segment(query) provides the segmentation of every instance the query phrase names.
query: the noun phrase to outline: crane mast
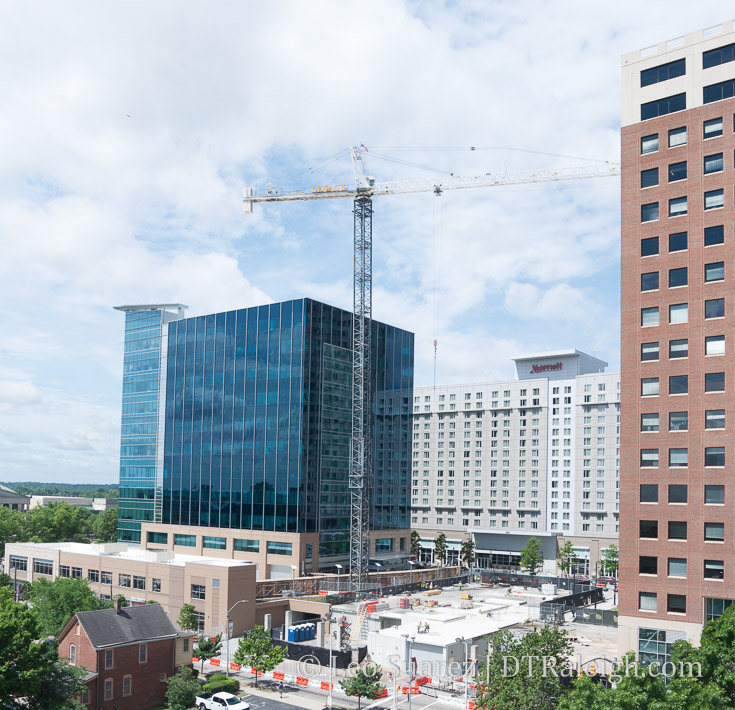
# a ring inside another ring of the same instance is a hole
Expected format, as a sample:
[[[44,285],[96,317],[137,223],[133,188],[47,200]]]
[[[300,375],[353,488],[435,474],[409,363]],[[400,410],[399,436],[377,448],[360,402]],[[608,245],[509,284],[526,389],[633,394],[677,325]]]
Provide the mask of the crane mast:
[[[355,185],[324,185],[313,187],[309,190],[299,189],[284,190],[271,184],[258,194],[250,187],[243,188],[243,212],[251,214],[255,202],[275,202],[343,198],[353,198],[353,310],[352,333],[352,416],[348,486],[350,491],[350,584],[352,592],[359,592],[367,586],[369,572],[369,542],[371,503],[373,451],[372,440],[372,241],[373,196],[430,192],[440,195],[444,190],[450,190],[614,176],[619,174],[619,164],[609,163],[580,167],[482,174],[475,176],[452,175],[441,179],[416,179],[379,183],[365,173],[362,146],[350,148]]]

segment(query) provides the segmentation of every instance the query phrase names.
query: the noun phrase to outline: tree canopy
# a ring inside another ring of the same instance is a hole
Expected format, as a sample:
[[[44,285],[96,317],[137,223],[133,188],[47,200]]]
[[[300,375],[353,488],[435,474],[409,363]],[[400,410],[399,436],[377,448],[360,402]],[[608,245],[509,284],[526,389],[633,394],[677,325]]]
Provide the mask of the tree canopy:
[[[30,595],[30,599],[37,616],[38,623],[42,634],[49,636],[56,636],[75,612],[86,611],[104,608],[109,608],[110,604],[95,597],[86,579],[79,578],[75,579],[59,577],[52,581],[42,578],[33,582]]]
[[[262,626],[256,626],[241,638],[234,656],[234,661],[239,664],[252,667],[261,672],[270,671],[285,659],[287,654],[286,648],[278,645],[274,645],[268,631]],[[255,682],[257,687],[258,672],[256,673]]]
[[[55,641],[42,639],[43,634],[36,609],[14,600],[12,590],[3,586],[0,590],[0,706],[6,708],[24,708],[28,710],[70,710],[81,706],[72,698],[82,690],[83,669],[65,665],[59,661],[58,648]]]
[[[347,696],[358,697],[358,710],[360,710],[362,698],[366,698],[373,699],[378,697],[385,687],[380,682],[382,674],[382,670],[380,666],[373,666],[375,667],[360,668],[351,676],[344,680],[339,681],[342,688]]]
[[[527,570],[531,575],[535,575],[539,569],[543,568],[544,558],[540,549],[541,541],[535,536],[529,538],[521,552],[520,564],[521,568]]]

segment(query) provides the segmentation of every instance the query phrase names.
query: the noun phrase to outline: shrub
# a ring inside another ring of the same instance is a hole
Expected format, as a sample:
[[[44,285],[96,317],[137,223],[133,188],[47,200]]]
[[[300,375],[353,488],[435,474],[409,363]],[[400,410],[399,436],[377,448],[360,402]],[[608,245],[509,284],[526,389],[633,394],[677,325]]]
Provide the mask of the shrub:
[[[228,692],[236,695],[240,690],[240,682],[235,678],[230,678],[223,674],[215,674],[210,676],[203,688],[204,692],[209,692],[213,693],[222,692]]]

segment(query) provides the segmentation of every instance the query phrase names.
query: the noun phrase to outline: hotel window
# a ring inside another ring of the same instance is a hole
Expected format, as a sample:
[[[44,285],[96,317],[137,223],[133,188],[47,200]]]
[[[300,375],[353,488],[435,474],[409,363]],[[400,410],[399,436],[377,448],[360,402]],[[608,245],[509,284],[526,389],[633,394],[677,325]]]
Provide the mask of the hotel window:
[[[687,144],[687,127],[679,127],[668,131],[668,142],[669,148],[673,148]]]
[[[667,612],[671,613],[684,614],[686,613],[686,596],[679,594],[667,594]]]
[[[669,395],[673,395],[688,394],[688,375],[669,376]]]
[[[668,540],[687,540],[687,521],[668,521]]]
[[[708,523],[704,522],[704,537],[705,541],[712,541],[719,542],[724,541],[724,523]]]
[[[705,392],[714,392],[725,391],[725,372],[719,372],[715,373],[705,373]]]
[[[659,342],[651,342],[649,343],[641,343],[641,361],[659,360]]]
[[[640,467],[659,467],[659,449],[640,449]]]
[[[705,467],[725,467],[725,447],[705,447]]]
[[[684,448],[669,448],[669,467],[688,467],[688,449]]]
[[[659,178],[658,167],[651,168],[641,171],[641,189],[659,185]]]
[[[641,121],[647,120],[672,113],[684,110],[686,109],[686,93],[679,94],[645,103],[641,105]]]
[[[681,411],[679,412],[669,412],[669,431],[684,431],[688,430],[688,411]]]
[[[639,610],[644,611],[657,611],[657,594],[650,592],[639,592]]]
[[[655,255],[659,254],[659,237],[652,237],[650,238],[646,238],[641,240],[641,256],[643,257]]]
[[[641,205],[641,222],[643,223],[651,221],[659,220],[659,202],[654,202]]]
[[[703,125],[703,135],[704,139],[707,139],[723,135],[723,120],[721,117],[705,121]]]
[[[682,161],[668,165],[668,181],[669,183],[687,179],[687,161]]]
[[[655,377],[656,378],[641,378],[641,396],[654,396],[659,394],[659,378]]]
[[[683,196],[681,197],[673,198],[669,199],[669,209],[668,216],[673,218],[679,216],[686,215],[688,211],[688,205],[687,196]]]
[[[711,336],[705,337],[705,355],[725,355],[725,335],[719,335],[717,336]]]
[[[659,271],[650,272],[641,274],[641,292],[656,290],[659,288]]]
[[[659,413],[645,413],[641,415],[641,432],[655,432],[659,431]]]
[[[719,410],[705,410],[705,429],[725,429],[725,412],[724,408]]]
[[[703,88],[703,103],[705,104],[720,101],[735,96],[735,80],[728,80],[716,83]]]
[[[659,147],[659,139],[658,134],[650,134],[652,135],[645,136],[641,138],[641,154],[645,154],[654,152],[658,151]]]
[[[639,534],[640,538],[651,539],[657,539],[658,535],[658,522],[654,520],[639,520]]]
[[[641,309],[641,326],[659,326],[659,307],[650,307]]]
[[[672,324],[688,323],[688,306],[687,302],[682,304],[674,304],[669,306],[669,323]]]
[[[717,225],[704,228],[704,246],[711,246],[724,243],[724,225]]]
[[[686,577],[687,573],[687,562],[686,558],[668,558],[668,576],[679,577]]]
[[[719,299],[705,300],[705,319],[718,318],[724,317],[725,313],[725,302],[723,297]]]
[[[657,557],[653,556],[639,556],[639,574],[644,575],[657,575]]]
[[[735,60],[735,44],[731,44],[703,52],[703,69],[705,69]]]
[[[688,339],[678,339],[669,341],[669,358],[672,359],[688,357]]]
[[[707,210],[724,207],[724,189],[715,189],[717,190],[707,191],[704,194],[704,209]]]
[[[677,60],[641,71],[640,82],[641,87],[647,86],[681,76],[685,75],[685,57]]]
[[[686,504],[688,499],[688,486],[683,484],[672,484],[668,486],[668,502],[671,504]]]
[[[725,502],[724,489],[724,485],[705,485],[705,504],[718,505],[723,505]]]
[[[724,579],[724,561],[720,560],[704,560],[704,570],[703,575],[705,579]]]
[[[681,267],[677,268],[669,269],[669,288],[684,286],[688,285],[688,274],[687,267]]]
[[[640,484],[640,502],[645,503],[658,503],[658,484]]]
[[[687,242],[688,233],[685,231],[683,232],[673,233],[669,235],[669,252],[674,252],[686,250],[688,245]]]
[[[710,155],[704,156],[703,165],[704,174],[709,174],[723,171],[724,166],[723,153],[718,153]]]

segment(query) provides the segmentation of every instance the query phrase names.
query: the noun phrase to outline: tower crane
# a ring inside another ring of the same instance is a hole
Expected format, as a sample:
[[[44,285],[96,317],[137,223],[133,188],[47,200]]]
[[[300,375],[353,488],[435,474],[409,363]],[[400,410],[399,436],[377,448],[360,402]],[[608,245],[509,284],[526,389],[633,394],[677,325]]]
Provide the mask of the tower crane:
[[[372,475],[371,406],[372,235],[373,197],[379,196],[429,192],[440,195],[446,190],[454,190],[607,177],[620,175],[619,164],[607,162],[580,167],[547,168],[535,170],[494,172],[468,176],[452,174],[441,178],[421,178],[377,183],[374,177],[366,174],[363,156],[368,150],[362,145],[349,147],[355,184],[337,184],[314,186],[308,189],[284,189],[269,183],[261,192],[247,186],[243,190],[243,212],[252,215],[254,203],[285,202],[351,198],[353,202],[353,277],[352,400],[352,418],[349,479],[350,499],[350,585],[353,592],[360,592],[367,581],[369,556],[370,502]]]

